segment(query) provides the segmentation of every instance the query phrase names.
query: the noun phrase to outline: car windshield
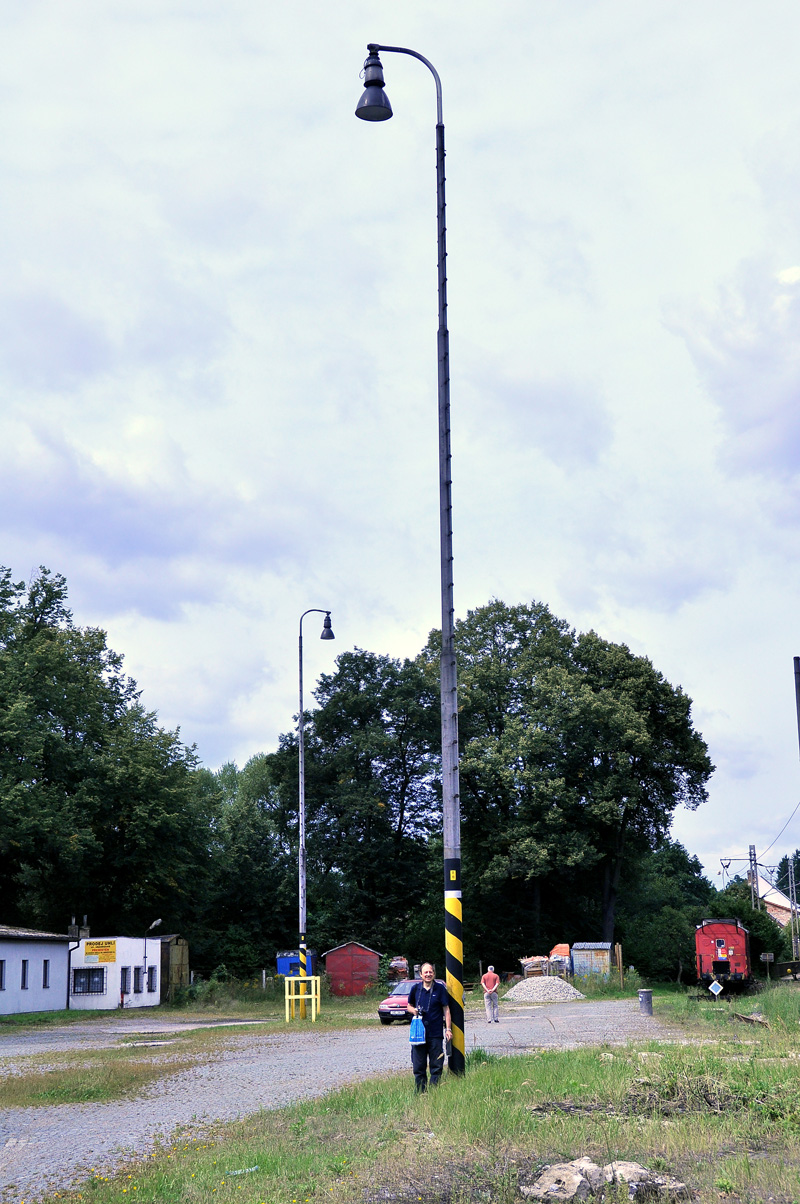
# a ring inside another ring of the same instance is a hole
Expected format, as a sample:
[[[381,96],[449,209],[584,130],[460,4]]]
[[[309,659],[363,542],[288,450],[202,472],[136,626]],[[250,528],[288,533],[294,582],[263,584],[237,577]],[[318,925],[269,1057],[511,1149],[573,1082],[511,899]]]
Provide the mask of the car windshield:
[[[409,993],[415,982],[420,980],[405,980],[398,983],[391,992],[391,995],[400,995],[407,996]]]

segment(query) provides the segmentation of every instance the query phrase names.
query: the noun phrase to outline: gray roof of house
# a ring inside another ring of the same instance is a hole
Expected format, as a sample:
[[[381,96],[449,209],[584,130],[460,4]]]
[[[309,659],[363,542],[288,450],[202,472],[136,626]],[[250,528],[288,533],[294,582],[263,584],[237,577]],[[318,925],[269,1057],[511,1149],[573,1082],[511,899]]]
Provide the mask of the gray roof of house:
[[[72,938],[65,934],[40,931],[22,927],[12,927],[0,925],[0,940],[55,941],[69,942]]]
[[[611,950],[611,942],[577,942],[572,945],[572,950]]]

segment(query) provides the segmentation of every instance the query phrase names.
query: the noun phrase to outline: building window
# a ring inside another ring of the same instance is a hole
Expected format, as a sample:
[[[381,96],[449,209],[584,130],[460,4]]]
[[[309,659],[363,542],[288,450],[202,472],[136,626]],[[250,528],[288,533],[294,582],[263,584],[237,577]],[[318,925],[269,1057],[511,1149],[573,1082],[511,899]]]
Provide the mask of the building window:
[[[42,985],[43,989],[48,989],[50,986],[50,963],[49,959],[43,959],[42,968]]]
[[[0,990],[6,990],[5,979],[5,974],[6,964],[4,959],[0,961]]]
[[[141,966],[136,966],[134,969],[134,994],[140,994],[143,990],[143,970]]]
[[[105,968],[101,967],[89,967],[87,968],[74,968],[73,975],[72,995],[106,994]]]
[[[23,959],[21,963],[21,989],[28,989],[29,965],[28,959]]]
[[[120,991],[121,995],[126,995],[130,994],[130,981],[131,975],[130,973],[131,967],[121,967],[120,974]]]
[[[147,989],[148,993],[155,993],[157,989],[157,967],[152,965],[148,967],[147,974]]]

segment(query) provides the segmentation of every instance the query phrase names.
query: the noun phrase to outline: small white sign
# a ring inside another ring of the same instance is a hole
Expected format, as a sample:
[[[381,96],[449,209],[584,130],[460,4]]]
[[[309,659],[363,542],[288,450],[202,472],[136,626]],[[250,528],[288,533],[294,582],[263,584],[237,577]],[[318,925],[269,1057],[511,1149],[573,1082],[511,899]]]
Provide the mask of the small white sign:
[[[719,982],[715,981],[710,984],[708,989],[715,997],[719,995],[724,989],[722,985]]]

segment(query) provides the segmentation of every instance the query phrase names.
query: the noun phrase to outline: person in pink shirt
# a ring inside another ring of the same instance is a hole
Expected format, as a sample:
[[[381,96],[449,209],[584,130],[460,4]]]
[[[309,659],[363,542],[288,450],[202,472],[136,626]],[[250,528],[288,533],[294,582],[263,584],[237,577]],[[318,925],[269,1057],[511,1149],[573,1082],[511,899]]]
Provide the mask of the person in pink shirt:
[[[499,1023],[498,995],[499,977],[494,971],[494,967],[490,965],[487,972],[481,977],[481,984],[483,988],[487,1023]]]

